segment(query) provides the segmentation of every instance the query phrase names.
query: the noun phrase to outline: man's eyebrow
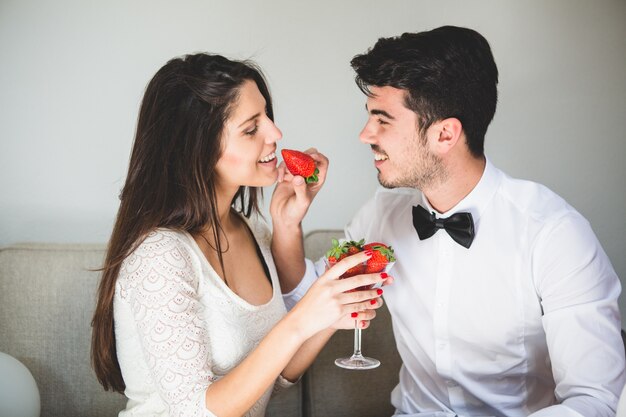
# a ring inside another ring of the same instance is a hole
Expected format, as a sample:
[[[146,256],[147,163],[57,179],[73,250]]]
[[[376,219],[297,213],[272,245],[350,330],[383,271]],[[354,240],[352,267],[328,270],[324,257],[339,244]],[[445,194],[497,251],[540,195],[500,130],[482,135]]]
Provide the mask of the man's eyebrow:
[[[381,115],[391,120],[395,120],[395,118],[385,111],[384,110],[372,109],[370,112],[370,114],[375,115]]]
[[[259,117],[260,115],[260,113],[256,113],[256,114],[247,119],[238,126],[238,128],[242,126],[252,120]]]
[[[365,107],[367,112],[373,115],[381,115],[391,120],[395,120],[395,118],[385,111],[383,110],[375,109],[369,110],[366,103]]]

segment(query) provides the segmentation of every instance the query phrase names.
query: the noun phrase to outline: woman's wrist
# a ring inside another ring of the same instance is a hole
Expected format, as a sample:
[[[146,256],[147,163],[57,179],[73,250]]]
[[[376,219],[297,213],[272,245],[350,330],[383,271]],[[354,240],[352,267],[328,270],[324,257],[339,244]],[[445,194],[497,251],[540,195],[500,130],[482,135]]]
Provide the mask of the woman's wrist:
[[[301,221],[293,221],[287,220],[282,217],[278,217],[272,216],[272,228],[275,233],[280,233],[286,236],[297,236],[301,237],[302,233],[302,226]]]
[[[311,318],[305,316],[297,304],[283,319],[287,332],[294,337],[297,343],[302,344],[304,343],[316,333],[315,329],[311,328],[310,324]]]
[[[287,328],[296,335],[298,341],[302,344],[313,337],[323,337],[330,338],[337,330],[335,327],[328,327],[321,329],[312,327],[309,323],[316,318],[307,317],[303,315],[297,304],[285,317],[285,320],[288,320]]]

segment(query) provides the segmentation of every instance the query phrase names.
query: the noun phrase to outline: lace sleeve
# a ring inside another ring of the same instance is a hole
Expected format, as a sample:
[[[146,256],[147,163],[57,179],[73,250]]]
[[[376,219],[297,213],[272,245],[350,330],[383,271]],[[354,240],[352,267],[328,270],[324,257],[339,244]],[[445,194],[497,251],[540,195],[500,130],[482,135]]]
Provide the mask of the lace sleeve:
[[[281,375],[279,375],[274,385],[271,396],[272,398],[295,385],[296,384],[301,380],[301,376],[296,382],[292,382],[288,380]]]
[[[205,390],[215,379],[210,369],[211,355],[209,349],[207,328],[200,314],[203,308],[198,298],[199,268],[195,267],[189,249],[172,232],[156,232],[151,234],[129,258],[119,274],[125,290],[122,295],[128,302],[135,320],[144,357],[160,395],[168,405],[170,416],[192,416],[215,417],[205,406]]]

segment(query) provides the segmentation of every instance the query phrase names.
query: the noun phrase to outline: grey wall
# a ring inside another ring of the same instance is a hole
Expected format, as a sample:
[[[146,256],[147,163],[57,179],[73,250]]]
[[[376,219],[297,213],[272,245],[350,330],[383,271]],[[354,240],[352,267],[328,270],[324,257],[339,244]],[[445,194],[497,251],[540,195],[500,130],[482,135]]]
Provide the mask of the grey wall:
[[[491,43],[501,74],[499,108],[487,137],[486,151],[493,162],[512,175],[542,182],[560,194],[588,218],[622,279],[626,279],[626,75],[626,1],[539,0],[535,1],[372,1],[368,0],[297,2],[287,0],[238,2],[220,1],[112,1],[108,2],[1,0],[0,9],[0,245],[18,241],[105,242],[110,232],[127,164],[139,102],[149,77],[170,57],[196,51],[208,51],[255,60],[266,70],[275,99],[278,124],[284,134],[282,146],[296,148],[317,147],[331,158],[330,177],[304,224],[305,229],[341,227],[377,186],[370,151],[356,139],[365,119],[364,98],[354,84],[348,60],[373,44],[378,37],[428,29],[445,24],[469,26],[482,32]]]

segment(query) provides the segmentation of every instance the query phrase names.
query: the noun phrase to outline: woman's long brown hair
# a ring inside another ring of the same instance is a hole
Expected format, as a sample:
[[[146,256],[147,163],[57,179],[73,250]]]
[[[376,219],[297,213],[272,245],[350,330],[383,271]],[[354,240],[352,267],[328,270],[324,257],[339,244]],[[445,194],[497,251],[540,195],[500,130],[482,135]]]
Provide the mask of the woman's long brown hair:
[[[221,134],[232,106],[236,103],[240,87],[246,79],[254,81],[267,102],[267,114],[273,120],[272,102],[267,85],[260,70],[250,62],[231,61],[219,55],[195,54],[171,60],[158,71],[147,86],[140,109],[134,143],[125,184],[120,195],[120,206],[107,250],[97,294],[97,303],[92,322],[91,361],[97,377],[104,389],[124,393],[125,385],[117,358],[114,326],[113,303],[116,282],[122,263],[153,229],[162,227],[185,231],[194,235],[207,228],[212,231],[219,259],[223,269],[222,253],[219,235],[221,227],[217,213],[215,180],[216,176],[215,167],[222,151]],[[259,189],[241,186],[231,204],[247,217],[258,210]]]

